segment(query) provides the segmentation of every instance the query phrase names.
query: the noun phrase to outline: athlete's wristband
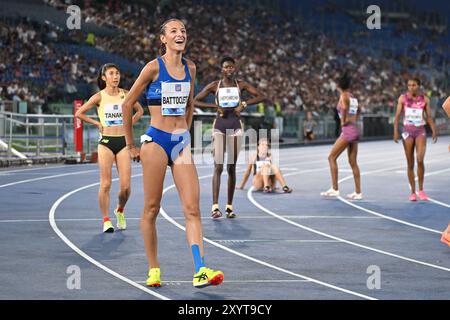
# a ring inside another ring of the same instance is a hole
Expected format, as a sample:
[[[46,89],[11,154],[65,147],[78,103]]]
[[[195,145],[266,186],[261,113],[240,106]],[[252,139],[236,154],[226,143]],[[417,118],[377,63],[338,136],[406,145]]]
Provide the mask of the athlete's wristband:
[[[133,144],[128,144],[126,145],[129,150],[136,148],[137,147]]]

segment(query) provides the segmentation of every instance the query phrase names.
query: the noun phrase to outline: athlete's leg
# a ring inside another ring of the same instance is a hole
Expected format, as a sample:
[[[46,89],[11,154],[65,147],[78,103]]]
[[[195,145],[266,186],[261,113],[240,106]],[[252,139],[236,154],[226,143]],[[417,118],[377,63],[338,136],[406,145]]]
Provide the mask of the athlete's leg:
[[[328,157],[328,159],[330,167],[332,182],[332,186],[334,190],[338,190],[338,172],[337,159],[341,154],[347,147],[349,144],[347,141],[341,138],[338,138],[332,148]]]
[[[129,198],[131,191],[131,162],[129,153],[127,148],[123,148],[120,152],[116,154],[116,167],[118,172],[120,184],[120,188],[118,196],[118,207],[122,209],[124,208]]]
[[[449,224],[445,230],[443,232],[441,237],[441,241],[446,244],[450,246],[450,222]]]
[[[349,163],[352,169],[354,178],[355,186],[355,192],[359,194],[361,193],[360,176],[360,172],[359,167],[357,163],[358,146],[358,142],[354,142],[349,144],[348,151],[348,157]]]
[[[417,171],[419,190],[419,191],[423,191],[424,180],[425,168],[424,163],[424,159],[426,151],[426,137],[424,136],[420,136],[416,139],[415,143],[416,151]]]
[[[276,187],[276,179],[274,175],[271,175],[269,178],[271,188],[274,190]]]
[[[112,176],[112,168],[114,161],[114,155],[112,151],[107,147],[103,145],[99,144],[98,147],[98,161],[100,173],[100,185],[98,194],[98,198],[100,210],[102,214],[103,218],[109,217],[110,193],[111,184]]]
[[[263,179],[264,185],[264,187],[270,186],[270,177],[271,171],[270,173],[271,167],[269,164],[264,164],[261,168],[261,174]]]
[[[415,185],[414,164],[414,154],[415,140],[411,138],[406,138],[408,139],[403,139],[403,144],[407,161],[407,174],[411,190],[411,193],[415,194],[416,190]]]
[[[264,188],[264,182],[263,177],[261,173],[257,173],[253,178],[252,184],[255,190],[260,190]]]
[[[227,204],[232,205],[234,194],[236,182],[236,167],[237,161],[241,147],[242,141],[242,136],[227,136],[227,154],[228,152],[227,159],[228,185],[228,193]]]
[[[140,156],[142,164],[143,175],[144,207],[141,220],[141,229],[143,236],[145,248],[150,268],[159,268],[159,263],[157,257],[157,238],[156,219],[160,209],[160,203],[162,195],[163,186],[167,165],[168,157],[164,150],[156,143],[145,143],[140,150]]]
[[[271,166],[271,172],[275,177],[275,179],[279,182],[282,187],[286,186],[286,182],[282,174],[280,169],[279,169],[277,165],[273,164]]]
[[[183,150],[179,158],[176,159],[171,167],[174,180],[181,202],[185,218],[186,234],[187,241],[191,249],[195,273],[194,272],[193,283],[194,287],[200,288],[211,285],[218,285],[223,282],[224,277],[223,272],[210,269],[205,267],[205,260],[203,242],[203,236],[200,211],[199,202],[199,194],[200,192],[199,181],[196,168],[191,156],[190,145]],[[185,158],[189,157],[192,161],[188,162],[182,160],[183,156]]]
[[[199,247],[200,255],[203,259],[204,256],[203,243],[203,237],[199,203],[199,194],[200,190],[198,177],[196,168],[192,160],[191,164],[181,163],[177,158],[171,168],[175,184],[179,194],[185,218],[186,234],[187,241],[190,247],[196,245]],[[186,152],[190,153],[189,146],[182,151],[184,157],[186,156]]]
[[[214,172],[212,182],[213,200],[213,204],[218,204],[219,192],[220,194],[221,175],[223,171],[224,155],[226,146],[225,143],[225,135],[220,133],[215,132],[213,135],[213,142]]]

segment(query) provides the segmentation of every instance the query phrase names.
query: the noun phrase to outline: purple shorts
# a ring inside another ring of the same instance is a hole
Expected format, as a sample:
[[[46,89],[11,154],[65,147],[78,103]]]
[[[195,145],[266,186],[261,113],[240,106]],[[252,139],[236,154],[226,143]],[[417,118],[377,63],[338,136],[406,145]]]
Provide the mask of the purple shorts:
[[[426,131],[424,126],[417,127],[415,126],[404,126],[403,129],[402,136],[404,140],[408,139],[409,138],[414,139],[414,140],[420,137],[426,137]]]
[[[359,130],[356,124],[349,124],[347,125],[342,127],[341,132],[340,138],[350,143],[354,142],[359,141]]]

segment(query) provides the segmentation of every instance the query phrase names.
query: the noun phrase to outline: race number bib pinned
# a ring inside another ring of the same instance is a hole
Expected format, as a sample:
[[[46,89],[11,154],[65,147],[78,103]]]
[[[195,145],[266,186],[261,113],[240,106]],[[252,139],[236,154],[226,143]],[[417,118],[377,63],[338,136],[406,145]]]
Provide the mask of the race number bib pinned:
[[[234,108],[238,106],[240,101],[239,90],[237,87],[229,87],[227,88],[219,88],[218,97],[218,102],[220,107],[225,108]]]
[[[410,125],[418,126],[422,126],[424,124],[423,119],[423,110],[421,109],[410,108],[406,107],[405,112],[405,124]]]
[[[107,126],[116,126],[121,125],[123,124],[122,109],[122,105],[117,103],[113,104],[105,104],[104,107],[104,116],[105,122]]]
[[[256,168],[257,172],[260,172],[263,166],[272,164],[270,160],[262,160],[260,161],[256,161]]]
[[[349,107],[349,111],[347,112],[351,115],[353,115],[357,114],[358,110],[358,100],[355,98],[349,98],[350,102]]]
[[[190,91],[190,82],[161,82],[161,112],[163,116],[181,116],[185,114]]]

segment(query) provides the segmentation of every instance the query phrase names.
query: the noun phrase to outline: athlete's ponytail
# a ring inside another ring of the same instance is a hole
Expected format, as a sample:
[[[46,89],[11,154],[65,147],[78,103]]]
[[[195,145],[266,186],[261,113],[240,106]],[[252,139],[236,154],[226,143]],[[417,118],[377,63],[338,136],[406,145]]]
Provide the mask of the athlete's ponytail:
[[[120,71],[119,67],[115,64],[111,63],[107,63],[103,65],[99,70],[97,81],[98,86],[100,90],[102,90],[106,88],[106,82],[101,78],[104,76],[106,76],[106,73],[108,69],[113,68],[117,69],[120,73]]]

